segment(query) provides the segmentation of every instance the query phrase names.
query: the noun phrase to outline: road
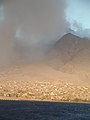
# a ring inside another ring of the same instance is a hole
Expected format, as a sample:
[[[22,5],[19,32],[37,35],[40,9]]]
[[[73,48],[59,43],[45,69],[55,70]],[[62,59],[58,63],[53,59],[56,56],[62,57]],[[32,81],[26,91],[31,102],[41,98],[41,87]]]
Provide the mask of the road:
[[[68,103],[52,102],[44,102],[28,101],[9,101],[1,100],[0,103],[0,120],[90,120],[90,104],[85,104],[83,103],[84,104],[76,103]]]

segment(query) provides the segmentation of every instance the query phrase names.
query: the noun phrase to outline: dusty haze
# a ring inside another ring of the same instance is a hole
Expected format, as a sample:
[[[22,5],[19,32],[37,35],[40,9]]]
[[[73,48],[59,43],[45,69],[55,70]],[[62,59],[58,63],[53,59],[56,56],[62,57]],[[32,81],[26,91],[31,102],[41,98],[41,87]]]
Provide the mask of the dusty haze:
[[[62,36],[66,31],[66,24],[64,11],[66,6],[65,5],[64,1],[60,0],[16,0],[2,0],[0,3],[0,64],[3,65],[9,64],[17,61],[21,59],[23,59],[26,61],[31,59],[32,58],[39,58],[44,55],[43,54],[47,52],[53,42],[58,36]]]

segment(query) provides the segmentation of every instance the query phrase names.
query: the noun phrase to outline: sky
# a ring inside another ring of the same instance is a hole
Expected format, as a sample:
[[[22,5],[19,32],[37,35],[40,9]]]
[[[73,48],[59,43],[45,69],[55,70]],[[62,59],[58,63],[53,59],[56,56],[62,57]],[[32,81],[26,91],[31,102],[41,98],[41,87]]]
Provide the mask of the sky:
[[[90,13],[89,15],[90,8],[90,4],[89,0],[0,0],[0,62],[2,63],[7,62],[7,63],[11,62],[13,56],[14,60],[17,59],[18,56],[24,59],[24,58],[28,59],[37,56],[42,56],[49,49],[53,42],[54,42],[60,38],[65,34],[69,32],[73,32],[73,33],[82,37],[90,37]]]
[[[89,36],[90,22],[90,12],[89,14],[90,8],[90,1],[88,0],[47,0],[11,0],[0,0],[0,24],[2,27],[7,25],[6,24],[6,23],[10,24],[9,29],[11,28],[12,32],[15,32],[12,34],[15,34],[14,37],[19,38],[21,37],[21,39],[26,36],[30,37],[31,39],[39,37],[39,36],[43,37],[43,38],[47,36],[49,39],[52,38],[57,38],[55,37],[64,35],[67,31],[66,29],[71,29],[77,34],[84,36]],[[23,33],[23,37],[22,35]]]
[[[68,26],[72,31],[73,29],[73,32],[77,35],[81,36],[82,37],[90,37],[90,0],[67,0],[66,16],[66,20],[69,22],[69,26]]]
[[[61,0],[28,0],[11,0],[1,0],[3,1],[0,7],[0,20],[1,24],[7,22],[7,21],[12,23],[12,26],[11,26],[14,31],[15,29],[17,34],[19,34],[21,31],[22,33],[26,31],[27,31],[27,35],[29,31],[30,34],[40,34],[50,36],[56,36],[61,34],[62,35],[65,31],[64,14],[64,8],[65,8],[62,1],[64,0]],[[62,27],[62,31],[61,29]],[[19,33],[18,32],[19,30]]]

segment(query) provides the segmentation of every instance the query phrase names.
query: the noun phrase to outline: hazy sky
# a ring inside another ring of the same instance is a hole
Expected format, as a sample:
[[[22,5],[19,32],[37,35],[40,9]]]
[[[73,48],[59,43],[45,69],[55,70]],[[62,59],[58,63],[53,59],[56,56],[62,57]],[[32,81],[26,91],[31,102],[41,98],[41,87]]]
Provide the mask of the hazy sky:
[[[90,36],[90,12],[89,14],[90,8],[90,4],[89,0],[0,0],[0,61],[9,61],[13,55],[14,58],[18,54],[25,57],[30,56],[31,58],[31,54],[36,55],[43,54],[42,50],[43,51],[47,50],[50,46],[49,46],[54,39],[55,41],[58,36],[60,37],[67,33],[68,29],[74,31],[75,34],[82,36]]]
[[[2,3],[0,7],[0,22],[1,24],[5,24],[7,21],[10,25],[10,22],[12,26],[10,26],[14,31],[15,29],[17,34],[18,34],[21,32],[28,34],[29,31],[29,35],[32,34],[41,34],[49,36],[61,35],[65,32],[65,28],[64,13],[64,5],[62,1],[65,1],[63,0],[2,0]],[[18,32],[19,30],[19,33]]]
[[[67,21],[70,23],[70,28],[75,31],[75,33],[79,35],[84,37],[85,36],[89,36],[90,38],[90,0],[67,0],[67,3],[66,16]]]
[[[3,0],[1,1],[0,2],[0,51],[4,51],[2,52],[4,53],[0,52],[0,57],[2,62],[10,60],[12,56],[17,56],[18,53],[20,55],[18,56],[23,56],[23,58],[25,58],[29,56],[31,57],[32,55],[37,56],[41,55],[45,51],[49,48],[49,44],[59,36],[61,37],[62,35],[66,33],[66,24],[64,11],[66,7],[64,1],[65,0]]]
[[[27,36],[30,39],[32,39],[40,36],[53,38],[59,36],[61,36],[66,33],[67,30],[65,29],[70,28],[73,30],[78,34],[83,34],[84,37],[86,32],[86,36],[89,32],[90,26],[90,12],[89,14],[90,8],[90,2],[89,0],[0,0],[0,25],[4,28],[6,28],[8,23],[8,29],[13,35],[14,33],[14,37],[21,38],[19,37],[26,39]],[[70,26],[66,26],[66,24],[69,25],[65,22],[69,22],[70,24]],[[64,2],[66,1],[66,3]],[[2,28],[1,29],[2,31]],[[87,32],[88,30],[88,33]]]

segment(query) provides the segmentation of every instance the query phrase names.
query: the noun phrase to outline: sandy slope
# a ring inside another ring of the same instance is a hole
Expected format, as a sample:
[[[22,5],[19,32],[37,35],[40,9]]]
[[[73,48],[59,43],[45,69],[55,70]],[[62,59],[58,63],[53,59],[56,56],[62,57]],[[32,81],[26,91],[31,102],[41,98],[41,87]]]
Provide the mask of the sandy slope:
[[[6,97],[10,99],[20,99],[45,100],[49,100],[66,101],[89,101],[90,99],[90,87],[88,83],[80,79],[79,76],[69,74],[57,71],[41,63],[39,63],[37,64],[28,65],[16,67],[7,69],[2,72],[0,72],[0,93],[1,99]]]

